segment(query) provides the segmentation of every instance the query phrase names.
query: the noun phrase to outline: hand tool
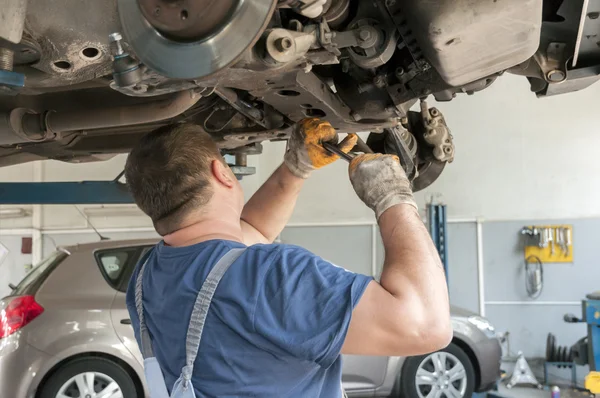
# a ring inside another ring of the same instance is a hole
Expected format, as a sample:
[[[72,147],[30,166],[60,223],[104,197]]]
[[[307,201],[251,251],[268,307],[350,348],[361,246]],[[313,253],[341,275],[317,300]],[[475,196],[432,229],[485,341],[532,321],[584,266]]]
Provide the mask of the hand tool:
[[[351,162],[354,158],[354,156],[344,152],[335,145],[328,142],[323,142],[322,145],[326,150],[341,157],[343,159],[349,162]]]
[[[335,145],[329,142],[325,142],[321,144],[326,150],[339,156],[350,163],[354,157],[354,155],[344,152]],[[374,153],[372,149],[357,135],[357,148],[365,153]]]

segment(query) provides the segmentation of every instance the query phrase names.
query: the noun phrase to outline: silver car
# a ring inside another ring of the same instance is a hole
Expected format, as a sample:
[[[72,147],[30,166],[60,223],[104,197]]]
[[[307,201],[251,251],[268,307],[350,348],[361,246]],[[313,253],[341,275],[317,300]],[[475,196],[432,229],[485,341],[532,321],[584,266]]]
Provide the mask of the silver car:
[[[147,392],[144,385],[142,359],[135,340],[125,302],[126,286],[138,259],[155,244],[156,240],[108,241],[61,248],[53,253],[27,275],[0,304],[0,398],[142,398]],[[470,397],[473,392],[487,389],[498,380],[501,350],[493,328],[488,321],[463,310],[453,308],[454,339],[446,349],[427,356],[405,358],[389,357],[345,356],[343,382],[349,396],[356,397],[390,396],[411,397]]]

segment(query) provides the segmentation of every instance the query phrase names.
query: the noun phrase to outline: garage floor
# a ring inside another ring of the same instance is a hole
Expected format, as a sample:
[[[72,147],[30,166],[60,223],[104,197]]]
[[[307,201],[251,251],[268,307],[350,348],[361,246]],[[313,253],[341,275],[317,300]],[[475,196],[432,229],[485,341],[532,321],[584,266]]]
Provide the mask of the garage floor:
[[[539,390],[535,388],[521,387],[515,387],[510,390],[503,386],[500,386],[499,391],[492,394],[488,394],[488,398],[548,398],[552,395],[549,390]],[[585,398],[594,397],[594,395],[592,394],[580,392],[563,388],[561,391],[560,398]]]

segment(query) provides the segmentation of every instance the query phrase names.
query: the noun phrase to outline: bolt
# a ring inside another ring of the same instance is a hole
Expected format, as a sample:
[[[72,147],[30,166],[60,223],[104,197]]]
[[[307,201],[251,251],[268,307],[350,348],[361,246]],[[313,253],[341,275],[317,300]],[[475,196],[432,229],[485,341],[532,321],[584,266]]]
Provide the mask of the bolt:
[[[243,153],[236,153],[235,156],[235,164],[236,166],[247,167],[247,154]]]
[[[591,12],[587,14],[588,17],[593,20],[598,19],[600,16],[600,12]]]
[[[354,111],[353,110],[350,114],[351,117],[356,121],[360,121],[362,118],[360,114]]]
[[[402,67],[398,67],[395,71],[395,73],[396,77],[400,79],[404,74],[405,72],[403,68]]]
[[[293,44],[293,42],[291,38],[287,37],[283,37],[276,40],[275,40],[274,44],[278,51],[282,52],[286,52],[292,48]]]
[[[430,111],[431,115],[434,116],[434,117],[439,115],[439,111],[435,108],[432,108]]]
[[[378,88],[382,88],[385,87],[386,83],[386,77],[383,75],[379,75],[374,78],[373,82]]]
[[[560,70],[552,70],[547,73],[547,79],[552,83],[557,83],[561,82],[565,80],[566,76],[564,72]]]
[[[161,8],[160,7],[156,7],[154,11],[154,15],[157,16],[160,14],[161,10]]]
[[[13,67],[14,56],[14,52],[10,49],[6,48],[0,48],[0,70],[12,71]]]
[[[122,41],[122,36],[120,33],[116,32],[115,33],[111,33],[109,36],[109,41],[113,55],[122,55],[124,52],[121,41]]]
[[[342,72],[347,74],[350,68],[350,61],[346,59],[345,58],[342,62]]]
[[[371,32],[367,29],[361,29],[359,33],[359,37],[361,41],[366,41],[371,39]]]

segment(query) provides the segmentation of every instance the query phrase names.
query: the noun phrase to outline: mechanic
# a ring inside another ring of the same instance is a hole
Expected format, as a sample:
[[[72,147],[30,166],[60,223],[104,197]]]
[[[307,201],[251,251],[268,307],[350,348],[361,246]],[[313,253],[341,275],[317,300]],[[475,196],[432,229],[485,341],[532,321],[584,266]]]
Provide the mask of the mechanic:
[[[162,127],[144,136],[127,158],[125,173],[130,190],[138,206],[152,219],[156,230],[163,238],[136,267],[127,291],[127,303],[137,339],[144,357],[147,382],[152,398],[181,397],[212,397],[341,397],[342,354],[375,355],[418,355],[444,348],[452,338],[446,281],[439,257],[418,213],[409,182],[396,156],[369,153],[355,157],[349,167],[350,180],[359,198],[376,213],[385,250],[385,262],[379,284],[371,278],[342,269],[300,247],[273,243],[290,217],[303,184],[313,171],[339,159],[323,149],[321,142],[338,142],[338,135],[329,123],[309,118],[295,126],[282,164],[245,205],[241,186],[210,137],[199,126],[178,124]],[[356,135],[348,135],[338,146],[347,153],[356,143]]]

